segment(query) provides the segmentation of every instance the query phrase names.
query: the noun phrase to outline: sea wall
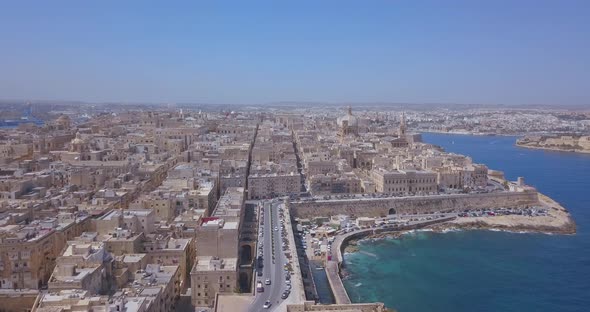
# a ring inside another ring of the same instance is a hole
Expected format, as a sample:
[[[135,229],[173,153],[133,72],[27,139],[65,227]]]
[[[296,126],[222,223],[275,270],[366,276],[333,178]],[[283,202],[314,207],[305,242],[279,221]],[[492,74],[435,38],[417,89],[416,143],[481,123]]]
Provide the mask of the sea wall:
[[[343,253],[344,249],[350,240],[362,238],[366,236],[374,235],[382,233],[397,232],[422,228],[430,225],[447,222],[456,218],[454,217],[448,217],[446,218],[420,222],[415,224],[393,228],[375,228],[359,230],[342,235],[337,236],[332,246],[332,258],[326,260],[326,264],[325,268],[328,281],[337,304],[347,304],[351,303],[350,299],[342,282],[340,275],[340,268],[344,265],[343,258]]]
[[[343,263],[343,256],[344,250],[350,241],[364,238],[368,236],[373,236],[379,234],[397,232],[401,232],[411,230],[415,230],[424,228],[428,227],[432,225],[445,223],[453,220],[457,217],[446,217],[441,219],[426,221],[422,221],[416,224],[410,225],[401,226],[394,228],[375,228],[359,230],[342,235],[337,237],[333,244],[333,248],[336,252],[334,260],[338,262],[341,266]]]
[[[526,192],[510,192],[474,194],[441,195],[380,198],[345,199],[339,200],[296,201],[290,203],[291,214],[295,217],[302,218],[324,217],[333,215],[342,214],[360,217],[381,217],[391,214],[416,214],[446,211],[445,212],[505,207],[510,208],[539,204],[538,193],[534,191]]]

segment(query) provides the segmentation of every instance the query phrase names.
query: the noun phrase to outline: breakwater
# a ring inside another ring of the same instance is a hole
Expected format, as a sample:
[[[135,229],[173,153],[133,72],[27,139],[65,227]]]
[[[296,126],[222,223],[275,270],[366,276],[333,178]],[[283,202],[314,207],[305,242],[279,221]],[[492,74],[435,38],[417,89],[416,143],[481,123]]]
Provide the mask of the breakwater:
[[[340,276],[340,270],[343,264],[343,252],[348,242],[354,239],[360,239],[368,236],[391,232],[398,232],[418,229],[450,221],[455,219],[455,217],[448,217],[436,220],[422,221],[417,222],[404,226],[393,228],[379,228],[363,229],[355,231],[342,235],[336,237],[333,244],[332,251],[329,258],[327,259],[325,268],[327,277],[336,303],[339,304],[343,304],[352,303],[345,289]]]

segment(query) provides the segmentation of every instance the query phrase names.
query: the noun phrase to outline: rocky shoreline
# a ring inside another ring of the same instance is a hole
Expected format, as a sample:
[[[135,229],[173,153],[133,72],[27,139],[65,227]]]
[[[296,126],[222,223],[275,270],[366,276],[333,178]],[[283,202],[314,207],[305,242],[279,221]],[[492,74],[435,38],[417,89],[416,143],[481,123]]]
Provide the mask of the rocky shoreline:
[[[455,223],[451,222],[447,223],[434,225],[428,228],[436,232],[443,233],[452,230],[490,230],[503,231],[517,233],[536,233],[551,234],[570,235],[576,233],[576,224],[570,219],[571,221],[564,225],[559,227],[542,225],[524,224],[513,226],[498,224],[492,224],[482,221],[478,221],[463,223]]]
[[[574,221],[566,210],[559,211],[566,214],[563,221],[560,225],[549,225],[537,222],[532,222],[533,217],[517,216],[519,222],[515,224],[506,224],[506,222],[494,222],[496,218],[502,218],[502,217],[468,218],[464,219],[475,219],[463,222],[456,220],[432,225],[423,228],[422,230],[429,230],[438,233],[445,233],[449,231],[476,230],[504,231],[515,233],[536,233],[566,235],[571,235],[576,233],[576,225]],[[348,240],[343,248],[344,253],[354,253],[359,251],[359,243],[364,240],[371,240],[389,238],[400,238],[405,234],[416,230],[407,230],[401,231],[393,230],[374,234],[368,234],[362,237],[352,239]],[[543,196],[545,200],[551,200],[547,197]],[[552,209],[560,210],[557,207]]]
[[[393,238],[398,238],[409,232],[409,231],[395,231],[383,232],[375,234],[369,234],[365,236],[358,238],[348,240],[345,245],[343,249],[344,253],[353,253],[359,251],[359,243],[364,240],[376,239]]]

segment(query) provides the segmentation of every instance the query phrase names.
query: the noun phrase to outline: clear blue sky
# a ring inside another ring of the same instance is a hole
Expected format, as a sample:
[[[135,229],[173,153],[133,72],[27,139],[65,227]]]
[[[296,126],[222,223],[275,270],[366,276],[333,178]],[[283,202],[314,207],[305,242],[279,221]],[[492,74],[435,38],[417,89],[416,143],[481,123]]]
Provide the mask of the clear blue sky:
[[[253,1],[35,1],[0,1],[0,99],[29,99],[105,101],[236,103],[261,103],[281,101],[365,102],[433,102],[515,104],[590,104],[590,1],[578,0],[400,1]]]

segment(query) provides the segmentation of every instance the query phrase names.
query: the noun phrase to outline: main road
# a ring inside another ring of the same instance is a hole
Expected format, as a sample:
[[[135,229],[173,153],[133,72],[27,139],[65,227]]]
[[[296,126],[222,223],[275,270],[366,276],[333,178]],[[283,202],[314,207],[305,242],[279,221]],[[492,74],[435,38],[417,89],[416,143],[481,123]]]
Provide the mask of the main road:
[[[282,241],[281,237],[282,227],[279,218],[279,202],[274,201],[260,201],[261,206],[259,217],[259,230],[258,243],[256,251],[257,258],[262,255],[263,261],[263,269],[256,262],[256,283],[261,282],[264,288],[264,292],[258,292],[255,288],[256,298],[248,310],[253,312],[264,311],[274,311],[282,300],[281,296],[286,288],[286,275],[284,269],[284,265],[287,260],[282,248]],[[264,308],[265,301],[270,301],[271,305],[269,309]],[[272,285],[265,285],[265,279],[270,279]],[[262,276],[258,276],[258,271],[262,271]]]

